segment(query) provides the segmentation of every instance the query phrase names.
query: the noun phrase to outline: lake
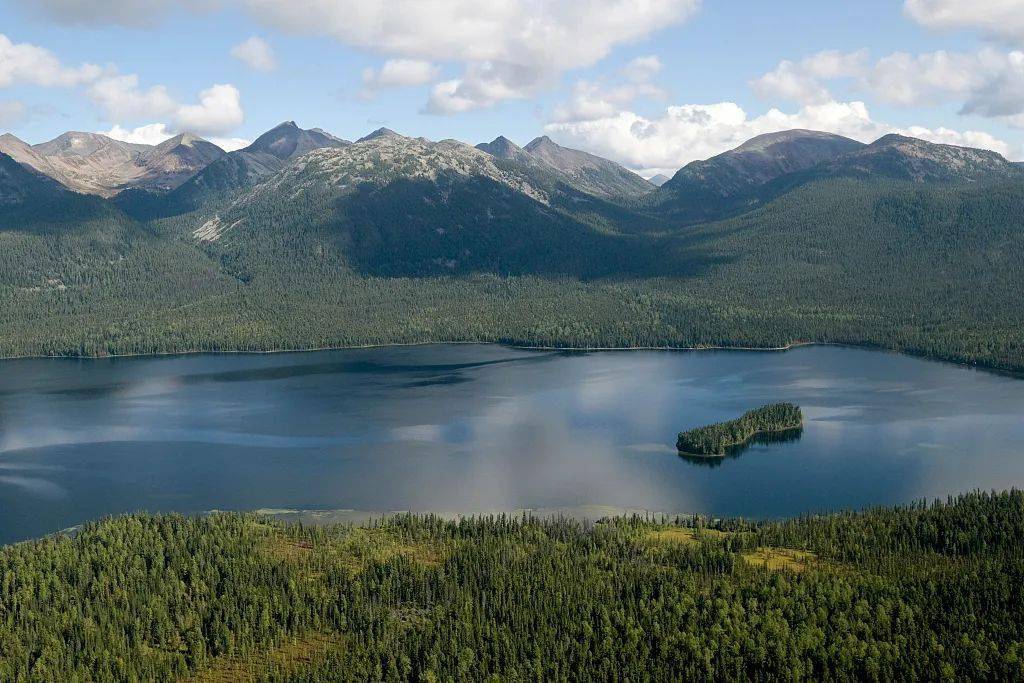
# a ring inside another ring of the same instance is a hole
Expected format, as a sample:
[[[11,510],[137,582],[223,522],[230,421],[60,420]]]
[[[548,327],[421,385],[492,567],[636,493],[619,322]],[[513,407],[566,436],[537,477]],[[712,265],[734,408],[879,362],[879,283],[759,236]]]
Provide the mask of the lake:
[[[205,355],[91,360],[31,359],[0,362],[0,543],[34,537],[106,515],[137,510],[194,512],[212,509],[283,508],[473,512],[594,505],[721,516],[771,517],[939,497],[966,490],[1024,487],[1024,381],[938,362],[868,350],[826,346],[804,347],[783,353],[726,351],[566,353],[522,350],[493,345],[435,345],[267,355]],[[758,442],[740,454],[718,461],[680,459],[673,449],[677,431],[732,418],[760,404],[791,401],[802,406],[806,425],[798,439]]]

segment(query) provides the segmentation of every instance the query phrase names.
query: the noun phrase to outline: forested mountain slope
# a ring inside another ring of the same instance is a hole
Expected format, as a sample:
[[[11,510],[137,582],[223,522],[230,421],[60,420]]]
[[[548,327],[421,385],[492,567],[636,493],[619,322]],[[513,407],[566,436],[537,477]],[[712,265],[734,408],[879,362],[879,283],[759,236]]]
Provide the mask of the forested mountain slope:
[[[252,272],[281,256],[273,250],[286,247],[296,261],[334,259],[365,275],[395,276],[462,275],[484,272],[499,275],[566,275],[589,278],[623,272],[650,273],[660,268],[647,243],[609,234],[594,227],[591,212],[622,211],[600,199],[583,196],[561,184],[561,180],[534,164],[502,163],[487,153],[456,141],[431,142],[387,132],[341,148],[312,151],[236,199],[214,215],[198,217],[185,224],[192,237],[212,252],[226,254]]]
[[[689,223],[718,218],[752,207],[775,194],[771,189],[766,190],[765,185],[780,178],[809,169],[863,147],[862,143],[838,135],[807,130],[789,130],[757,136],[734,149],[705,160],[691,162],[662,184],[658,192],[651,197],[659,212],[667,213],[678,221]]]
[[[413,341],[499,341],[556,346],[776,346],[813,341],[871,344],[971,363],[1024,370],[1024,182],[1020,168],[993,154],[889,137],[811,166],[763,180],[791,164],[808,164],[806,151],[795,152],[783,142],[756,144],[757,158],[781,144],[784,152],[772,170],[748,171],[756,202],[727,219],[693,224],[660,210],[656,201],[611,201],[567,184],[564,176],[496,141],[490,152],[453,141],[441,143],[380,131],[352,145],[339,142],[282,160],[271,153],[295,154],[302,144],[275,146],[275,139],[295,140],[295,129],[264,139],[249,156],[227,155],[198,176],[206,183],[225,159],[278,159],[250,177],[249,163],[227,191],[196,194],[197,206],[153,221],[134,220],[103,199],[63,193],[59,202],[18,204],[25,218],[0,226],[0,238],[16,247],[0,270],[0,317],[13,321],[0,333],[0,355],[308,348]],[[77,206],[43,230],[29,217],[46,206]],[[123,230],[134,246],[112,256],[110,235]],[[64,289],[45,286],[52,278],[64,283]],[[827,145],[849,146],[825,135]]]
[[[292,121],[281,124],[263,134],[247,147],[227,154],[211,163],[166,196],[154,196],[147,194],[127,195],[121,199],[121,206],[131,214],[143,219],[159,216],[175,215],[200,209],[205,204],[228,198],[281,170],[292,160],[312,150],[324,147],[342,147],[351,144],[319,129],[303,130]]]

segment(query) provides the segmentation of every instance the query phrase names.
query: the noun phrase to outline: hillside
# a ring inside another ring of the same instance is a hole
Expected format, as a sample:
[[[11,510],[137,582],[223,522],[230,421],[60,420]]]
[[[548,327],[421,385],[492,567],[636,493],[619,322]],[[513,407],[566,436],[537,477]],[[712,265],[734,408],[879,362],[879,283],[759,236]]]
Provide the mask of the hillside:
[[[788,164],[810,163],[784,143],[774,171],[748,172],[755,203],[727,212],[728,219],[688,224],[655,200],[613,201],[584,192],[542,162],[522,162],[454,141],[433,142],[381,130],[352,145],[317,137],[313,144],[331,144],[282,160],[302,148],[296,128],[289,124],[243,154],[227,155],[199,175],[207,182],[226,159],[240,160],[243,172],[224,192],[198,193],[193,211],[167,211],[166,197],[148,195],[166,217],[148,222],[133,221],[106,201],[89,198],[105,218],[87,228],[58,223],[49,227],[89,235],[106,221],[128,230],[159,259],[112,259],[103,251],[60,252],[29,229],[10,223],[0,237],[16,241],[9,271],[36,273],[12,279],[0,268],[0,281],[14,285],[0,301],[0,316],[13,321],[0,343],[3,355],[301,348],[415,341],[494,341],[563,346],[779,346],[807,340],[867,344],[999,368],[1024,369],[1024,307],[1020,303],[1024,191],[1018,167],[989,154],[915,141],[912,147],[883,140],[801,170],[768,178]],[[37,289],[72,263],[77,284],[61,290]],[[761,140],[744,151],[761,159],[777,146]],[[928,171],[895,177],[883,170],[909,166]],[[176,290],[190,276],[198,284]]]
[[[273,259],[265,250],[275,245],[339,260],[364,275],[393,276],[464,275],[482,272],[500,275],[570,275],[589,278],[639,266],[637,260],[655,261],[641,244],[625,254],[619,238],[598,231],[573,213],[582,206],[599,212],[601,201],[596,200],[566,207],[566,191],[546,171],[534,165],[501,164],[490,154],[456,141],[431,142],[390,132],[366,137],[352,145],[312,151],[237,198],[221,212],[190,224],[192,236],[211,250],[228,252],[241,261],[251,261],[256,252]]]
[[[996,152],[935,143],[890,133],[869,145],[830,160],[821,167],[819,174],[837,176],[845,175],[867,178],[888,178],[925,183],[961,183],[1024,178],[1024,174],[1018,166],[1009,162]]]
[[[642,177],[609,160],[584,152],[560,146],[545,135],[534,140],[521,149],[529,154],[531,159],[538,161],[565,175],[574,187],[590,194],[609,199],[637,199],[655,190],[654,186]]]
[[[721,218],[750,209],[778,194],[773,183],[784,187],[787,178],[863,147],[861,143],[837,135],[807,130],[791,130],[757,136],[734,149],[705,160],[691,162],[662,184],[652,199],[658,211],[671,215],[673,219],[686,224]]]
[[[1018,541],[1024,533],[1024,494],[1013,491],[1000,494],[973,493],[941,503],[758,523],[733,520],[611,518],[595,524],[501,516],[448,521],[432,516],[394,516],[370,527],[286,525],[264,517],[223,513],[197,517],[134,515],[87,524],[75,534],[0,548],[0,612],[11,617],[0,622],[0,679],[7,680],[610,680],[777,680],[801,676],[813,680],[1014,680],[1022,673],[1024,558]]]
[[[290,161],[310,151],[324,147],[343,147],[352,143],[333,136],[319,129],[303,130],[291,121],[280,124],[262,135],[250,145],[240,150],[228,153],[208,165],[165,197],[138,195],[126,199],[122,205],[128,212],[143,218],[172,215],[196,210],[208,203],[220,201],[250,187],[284,168]]]

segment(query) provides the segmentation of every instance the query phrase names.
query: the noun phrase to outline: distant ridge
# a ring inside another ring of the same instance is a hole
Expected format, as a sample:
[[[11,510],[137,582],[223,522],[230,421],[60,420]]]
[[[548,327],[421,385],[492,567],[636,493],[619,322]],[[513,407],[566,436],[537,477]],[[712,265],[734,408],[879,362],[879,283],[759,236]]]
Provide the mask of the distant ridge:
[[[226,153],[221,148],[191,133],[183,133],[156,146],[122,142],[99,133],[69,132],[37,145],[29,145],[9,134],[0,136],[0,151],[73,190],[108,197],[128,188],[140,188],[159,191],[171,190]]]
[[[973,182],[990,179],[1021,177],[1021,168],[993,151],[936,143],[897,134],[888,134],[872,143],[846,155],[831,160],[822,170],[828,174],[882,177],[919,182]]]

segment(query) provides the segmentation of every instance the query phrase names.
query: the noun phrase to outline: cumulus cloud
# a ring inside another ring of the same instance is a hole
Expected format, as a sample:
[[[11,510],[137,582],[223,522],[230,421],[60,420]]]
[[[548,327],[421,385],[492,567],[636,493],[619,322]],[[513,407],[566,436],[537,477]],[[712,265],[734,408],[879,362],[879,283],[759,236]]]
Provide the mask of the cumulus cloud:
[[[893,53],[870,65],[865,51],[852,53],[822,52],[798,62],[783,61],[772,71],[751,82],[756,93],[765,98],[794,101],[803,104],[822,104],[834,99],[828,88],[828,83],[841,78],[853,79],[853,87],[887,103],[908,107],[955,102],[961,104],[961,113],[1001,118],[1012,124],[1024,113],[1024,51],[1006,51],[986,47],[973,52],[955,52],[939,51],[914,55],[903,52]]]
[[[126,129],[119,125],[114,125],[111,129],[104,131],[98,131],[102,134],[119,141],[138,144],[156,145],[174,136],[173,132],[163,123],[153,123],[130,129]]]
[[[223,134],[237,128],[244,121],[244,114],[241,104],[240,92],[231,84],[218,84],[200,92],[198,104],[180,106],[177,110],[175,120],[178,128],[201,134]]]
[[[21,123],[26,118],[26,108],[23,103],[16,101],[0,101],[0,128],[4,127],[9,128]]]
[[[432,114],[453,114],[493,106],[503,101],[526,98],[533,94],[539,77],[534,69],[502,63],[483,62],[470,64],[462,77],[440,82],[433,87],[427,103],[422,111]]]
[[[101,109],[108,120],[117,121],[166,118],[171,120],[175,129],[179,131],[188,131],[202,135],[222,135],[239,126],[244,120],[240,94],[237,88],[229,84],[217,84],[200,92],[197,104],[179,104],[162,85],[144,89],[139,87],[139,79],[135,74],[104,77],[90,86],[88,94]]]
[[[634,59],[618,72],[617,77],[595,81],[591,80],[580,80],[573,87],[569,98],[556,106],[550,120],[557,122],[576,122],[594,120],[608,117],[632,104],[642,98],[664,98],[667,94],[650,80],[660,71],[662,64],[657,56],[647,56]]]
[[[937,29],[956,29],[963,28],[979,30],[990,36],[1021,43],[1024,43],[1024,12],[1018,0],[973,0],[969,2],[962,0],[905,0],[904,5],[905,14],[922,25]]]
[[[843,52],[833,50],[821,52],[797,62],[784,60],[773,70],[754,80],[751,84],[756,94],[765,99],[779,99],[805,104],[819,104],[830,102],[833,98],[823,81],[864,75],[868,56],[867,51]]]
[[[297,33],[329,36],[351,46],[391,55],[397,58],[435,62],[450,61],[463,64],[461,76],[435,84],[424,111],[447,114],[491,106],[505,100],[529,97],[544,87],[554,84],[563,72],[597,63],[617,45],[634,41],[691,16],[699,6],[699,0],[510,0],[495,2],[472,0],[364,0],[357,2],[310,0],[299,13],[285,0],[240,0],[258,20],[276,28]]]
[[[106,120],[114,122],[161,119],[168,120],[178,130],[189,130],[199,134],[224,135],[240,125],[244,118],[239,91],[231,84],[218,84],[200,92],[198,102],[194,104],[180,104],[163,85],[142,88],[136,74],[121,74],[112,66],[102,68],[91,63],[73,67],[65,66],[50,50],[26,43],[13,43],[6,35],[0,34],[0,88],[18,84],[27,84],[45,87],[80,87],[99,109]],[[24,106],[10,104],[4,110],[6,121],[24,117]]]
[[[215,144],[224,150],[229,152],[244,148],[252,144],[252,140],[244,138],[234,137],[225,137],[213,136],[208,138],[209,141]]]
[[[108,130],[98,132],[114,139],[131,143],[153,145],[157,145],[178,134],[165,123],[154,123],[128,129],[117,125]],[[252,141],[242,138],[211,137],[207,139],[227,151],[233,151],[248,146]]]
[[[922,127],[905,129],[874,120],[863,102],[831,102],[804,106],[790,114],[774,108],[753,118],[737,104],[729,102],[669,106],[659,117],[647,118],[631,111],[621,111],[605,118],[575,122],[552,122],[545,127],[546,132],[561,143],[583,149],[617,161],[649,177],[659,173],[670,175],[690,161],[707,158],[728,150],[759,134],[797,128],[829,131],[868,143],[889,132],[897,132],[938,142],[987,147],[1004,154],[1010,151],[1005,143],[985,133],[977,132],[960,133],[944,128],[934,130]]]
[[[258,36],[253,36],[232,48],[230,52],[231,56],[241,61],[256,71],[269,72],[277,69],[277,62],[273,51],[269,44]]]
[[[133,74],[106,76],[93,83],[87,91],[89,96],[105,113],[106,117],[112,120],[131,120],[143,118],[153,118],[167,115],[175,110],[176,104],[164,86],[155,86],[145,89],[139,88],[139,77]]]
[[[103,72],[99,66],[87,63],[76,67],[65,66],[53,53],[44,48],[27,43],[13,43],[5,34],[0,34],[0,88],[22,83],[50,87],[56,86],[67,87],[80,85],[98,79]]]
[[[60,21],[141,25],[152,24],[180,6],[201,11],[220,5],[239,6],[266,26],[294,33],[327,36],[353,47],[382,53],[396,59],[462,63],[462,76],[436,84],[425,110],[435,113],[452,113],[492,105],[503,100],[527,97],[554,83],[564,72],[596,63],[618,45],[641,39],[656,31],[688,18],[699,8],[700,0],[504,0],[492,2],[469,0],[306,0],[299,11],[290,0],[188,0],[184,4],[169,0],[39,0],[35,6]]]
[[[410,59],[392,59],[387,61],[378,69],[368,68],[363,71],[364,95],[371,96],[381,89],[387,88],[422,85],[434,80],[439,72],[438,68],[429,61]]]
[[[647,82],[654,78],[662,69],[662,64],[660,58],[655,55],[650,55],[635,58],[628,63],[621,71],[622,76],[628,80],[634,82]]]

